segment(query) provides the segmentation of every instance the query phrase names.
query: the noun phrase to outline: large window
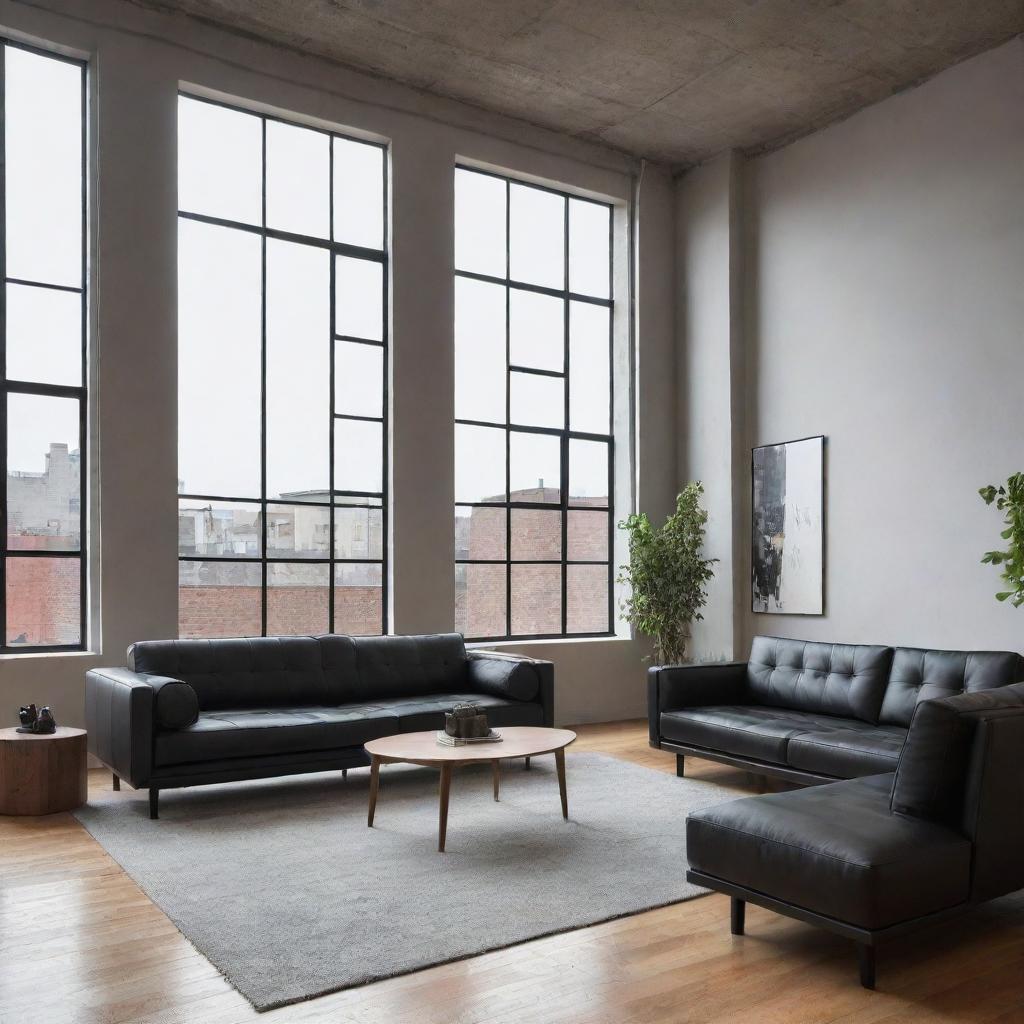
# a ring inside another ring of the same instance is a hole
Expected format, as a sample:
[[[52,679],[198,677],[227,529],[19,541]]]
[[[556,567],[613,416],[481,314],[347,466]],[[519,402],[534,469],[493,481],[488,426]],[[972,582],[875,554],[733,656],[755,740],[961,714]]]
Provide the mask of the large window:
[[[387,472],[386,150],[378,145],[185,95],[179,98],[179,627],[181,637],[326,633],[376,634],[386,631]]]
[[[612,538],[612,223],[610,206],[461,166],[455,178],[455,322],[456,378],[455,472],[456,628],[472,639],[605,635],[612,630],[611,542]]]
[[[0,43],[0,79],[2,94],[0,189],[4,195],[0,246],[4,284],[0,305],[0,457],[3,461],[5,526],[0,564],[0,651],[82,649],[87,635],[86,566],[86,442],[87,430],[86,352],[87,320],[86,283],[85,65],[12,43]]]

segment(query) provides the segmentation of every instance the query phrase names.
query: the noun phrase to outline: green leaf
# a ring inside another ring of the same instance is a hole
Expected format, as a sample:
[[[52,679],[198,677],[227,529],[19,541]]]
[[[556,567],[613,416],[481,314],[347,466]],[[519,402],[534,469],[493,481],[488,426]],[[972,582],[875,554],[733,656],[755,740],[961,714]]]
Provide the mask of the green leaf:
[[[1004,602],[1008,599],[1013,596],[1013,592],[1000,592],[995,595],[997,600],[997,601]]]

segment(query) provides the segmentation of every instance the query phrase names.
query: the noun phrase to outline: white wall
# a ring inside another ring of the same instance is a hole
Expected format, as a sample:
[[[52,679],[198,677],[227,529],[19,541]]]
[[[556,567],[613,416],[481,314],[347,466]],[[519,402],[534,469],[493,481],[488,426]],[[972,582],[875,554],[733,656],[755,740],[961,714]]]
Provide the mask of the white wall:
[[[614,200],[623,208],[631,195],[633,163],[621,154],[217,30],[179,17],[111,0],[49,0],[33,6],[0,0],[0,30],[87,55],[92,65],[94,226],[93,473],[95,607],[92,654],[0,658],[0,709],[28,701],[54,704],[60,721],[82,724],[84,671],[94,665],[123,664],[125,647],[134,640],[177,635],[175,261],[176,257],[175,106],[180,83],[388,139],[392,145],[393,275],[393,628],[397,633],[451,629],[454,617],[452,490],[453,341],[452,336],[452,174],[456,157],[480,161]],[[656,167],[647,171],[639,229],[640,325],[637,391],[639,504],[662,516],[674,486],[673,392],[662,369],[672,353],[671,271],[672,267],[671,181]],[[643,714],[643,643],[626,639],[515,645],[516,649],[556,660],[556,716],[563,722],[617,718]],[[627,245],[625,214],[617,216],[619,251]],[[623,444],[618,475],[628,481],[627,444]],[[628,428],[628,402],[615,415]],[[619,288],[620,318],[625,314],[626,292]]]
[[[739,196],[743,166],[742,158],[730,152],[681,177],[676,192],[676,268],[680,283],[677,298],[677,356],[679,438],[677,475],[680,482],[701,480],[705,490],[703,504],[709,515],[705,547],[706,556],[717,559],[702,620],[692,623],[688,655],[695,661],[713,661],[734,656],[746,585],[745,547],[738,540],[738,532],[744,529],[745,511],[736,488],[745,469],[742,322],[742,274]]]
[[[827,587],[825,617],[745,615],[745,630],[800,637],[958,648],[1024,649],[1024,613],[996,603],[997,571],[978,563],[983,552],[999,545],[1000,516],[977,496],[977,489],[1024,468],[1024,40],[1018,38],[823,131],[749,164],[744,218],[749,228],[747,256],[748,446],[819,434],[827,435]]]

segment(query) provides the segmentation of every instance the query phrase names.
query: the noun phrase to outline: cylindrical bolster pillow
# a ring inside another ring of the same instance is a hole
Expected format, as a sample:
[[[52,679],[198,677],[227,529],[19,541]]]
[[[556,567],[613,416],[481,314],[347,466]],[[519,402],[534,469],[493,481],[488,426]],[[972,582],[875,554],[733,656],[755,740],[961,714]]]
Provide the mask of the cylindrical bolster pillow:
[[[163,729],[175,730],[187,728],[198,720],[199,712],[199,704],[197,694],[191,685],[183,681],[165,677],[151,676],[147,678],[154,691],[155,717],[157,725]]]
[[[491,658],[485,656],[469,658],[469,677],[475,689],[480,692],[503,698],[525,701],[532,701],[536,699],[539,688],[539,678],[531,663],[527,661],[498,657]]]

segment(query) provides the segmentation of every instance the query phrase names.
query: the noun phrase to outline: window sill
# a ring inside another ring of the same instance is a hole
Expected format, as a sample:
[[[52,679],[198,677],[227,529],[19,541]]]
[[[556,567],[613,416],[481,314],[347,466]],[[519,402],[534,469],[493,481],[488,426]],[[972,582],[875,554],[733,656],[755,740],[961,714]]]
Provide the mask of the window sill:
[[[484,650],[493,649],[559,646],[567,645],[625,643],[632,643],[630,636],[613,635],[592,637],[560,637],[541,639],[523,639],[488,641],[466,641],[466,648],[472,650]]]
[[[33,659],[78,658],[97,658],[101,652],[88,650],[47,651],[25,650],[26,651],[0,653],[0,661],[15,661]]]

